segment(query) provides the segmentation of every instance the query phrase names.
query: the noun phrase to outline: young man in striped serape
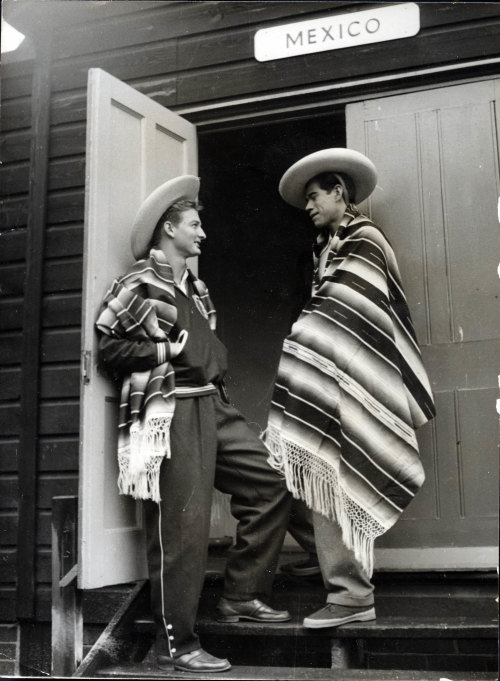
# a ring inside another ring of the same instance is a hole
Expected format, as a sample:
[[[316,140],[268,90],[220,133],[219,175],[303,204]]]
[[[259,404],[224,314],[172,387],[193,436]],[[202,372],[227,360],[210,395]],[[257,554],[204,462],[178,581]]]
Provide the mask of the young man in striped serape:
[[[392,526],[423,483],[424,477],[414,430],[435,415],[432,394],[409,313],[394,252],[382,231],[354,205],[368,197],[376,186],[377,174],[373,163],[360,152],[335,147],[310,154],[290,167],[282,178],[278,189],[284,201],[307,212],[319,232],[313,249],[314,267],[312,295],[284,342],[265,437],[271,452],[270,463],[284,473],[289,490],[313,509],[316,545],[324,583],[328,592],[326,606],[304,619],[304,626],[314,628],[335,626],[352,621],[375,619],[373,576],[373,540]]]
[[[222,380],[226,371],[226,350],[215,334],[215,312],[205,285],[187,269],[186,258],[200,255],[204,234],[198,212],[199,178],[183,175],[160,186],[142,204],[132,227],[132,252],[137,261],[124,276],[112,284],[97,323],[101,364],[122,379],[118,442],[119,492],[144,501],[152,608],[157,629],[156,651],[159,667],[195,672],[215,672],[228,670],[231,664],[202,650],[194,626],[205,573],[213,487],[231,495],[231,510],[238,522],[236,542],[227,559],[223,596],[217,607],[218,620],[237,623],[241,618],[261,622],[281,622],[291,619],[288,611],[275,610],[259,600],[270,593],[277,561],[288,523],[292,498],[281,476],[269,465],[267,449],[226,397]]]

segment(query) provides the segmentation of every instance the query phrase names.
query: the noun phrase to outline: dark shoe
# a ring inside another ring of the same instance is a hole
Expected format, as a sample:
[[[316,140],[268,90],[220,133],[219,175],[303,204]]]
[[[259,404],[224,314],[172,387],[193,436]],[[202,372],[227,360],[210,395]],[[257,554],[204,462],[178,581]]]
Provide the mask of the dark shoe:
[[[233,623],[237,622],[241,619],[263,622],[282,622],[290,620],[291,617],[288,611],[278,611],[273,609],[257,599],[249,601],[232,601],[222,597],[217,606],[217,620],[220,622]]]
[[[374,606],[347,606],[331,603],[327,603],[324,607],[303,620],[303,626],[309,628],[322,628],[338,626],[345,623],[356,621],[367,621],[376,619],[375,610]]]
[[[174,668],[178,670],[190,672],[199,672],[212,673],[226,671],[230,669],[231,665],[227,659],[221,659],[213,656],[201,648],[190,652],[173,659]]]
[[[280,571],[285,574],[297,577],[308,577],[322,574],[321,573],[319,562],[317,556],[311,554],[308,559],[303,561],[293,563],[289,563],[281,566]]]

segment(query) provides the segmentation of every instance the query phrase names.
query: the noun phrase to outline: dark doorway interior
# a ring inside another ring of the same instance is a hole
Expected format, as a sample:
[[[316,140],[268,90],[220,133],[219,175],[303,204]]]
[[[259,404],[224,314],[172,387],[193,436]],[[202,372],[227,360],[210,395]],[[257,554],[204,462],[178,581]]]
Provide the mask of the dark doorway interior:
[[[205,206],[202,218],[208,236],[200,261],[200,276],[207,282],[218,313],[218,333],[229,349],[228,389],[233,402],[249,418],[258,433],[264,428],[282,342],[308,295],[312,271],[311,246],[315,233],[305,214],[285,204],[278,194],[278,185],[283,172],[294,162],[304,155],[325,147],[345,146],[345,116],[343,110],[326,116],[256,125],[248,122],[243,128],[199,134],[199,170],[201,178],[201,199]]]

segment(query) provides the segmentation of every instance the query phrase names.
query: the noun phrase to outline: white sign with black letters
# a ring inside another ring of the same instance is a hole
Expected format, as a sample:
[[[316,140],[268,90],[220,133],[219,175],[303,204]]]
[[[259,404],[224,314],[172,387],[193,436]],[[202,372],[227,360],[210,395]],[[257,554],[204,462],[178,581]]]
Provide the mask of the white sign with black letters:
[[[357,46],[366,44],[410,37],[416,35],[420,29],[419,6],[415,3],[406,3],[327,17],[258,30],[254,38],[254,48],[255,58],[260,62],[312,53]]]

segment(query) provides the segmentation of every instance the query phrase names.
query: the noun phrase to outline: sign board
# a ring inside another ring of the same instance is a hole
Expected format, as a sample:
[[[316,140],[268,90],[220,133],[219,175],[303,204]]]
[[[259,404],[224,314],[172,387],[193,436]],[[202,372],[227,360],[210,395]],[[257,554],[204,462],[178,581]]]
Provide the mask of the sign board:
[[[307,54],[345,48],[386,41],[411,37],[420,31],[420,17],[419,8],[416,3],[400,4],[345,14],[326,17],[258,30],[254,38],[254,57],[261,62]]]

